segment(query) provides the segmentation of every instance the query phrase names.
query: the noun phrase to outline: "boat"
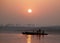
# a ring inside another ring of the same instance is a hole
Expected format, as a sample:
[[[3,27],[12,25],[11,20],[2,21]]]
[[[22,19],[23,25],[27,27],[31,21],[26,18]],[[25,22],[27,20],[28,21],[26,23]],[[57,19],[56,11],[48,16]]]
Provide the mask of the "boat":
[[[31,35],[49,35],[46,33],[42,33],[30,32],[22,32],[22,34]]]
[[[39,30],[36,32],[32,31],[34,32],[22,32],[22,34],[31,35],[48,35],[48,34],[44,32],[44,29],[41,33],[41,30]]]

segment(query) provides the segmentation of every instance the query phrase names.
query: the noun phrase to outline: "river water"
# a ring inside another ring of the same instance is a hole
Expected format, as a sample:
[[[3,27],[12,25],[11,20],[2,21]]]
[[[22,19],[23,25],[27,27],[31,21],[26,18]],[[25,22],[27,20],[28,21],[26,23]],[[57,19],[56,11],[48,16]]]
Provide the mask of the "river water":
[[[41,35],[24,35],[20,33],[21,34],[17,33],[0,33],[0,43],[60,43],[60,35],[59,34],[55,34],[43,35],[45,36]]]

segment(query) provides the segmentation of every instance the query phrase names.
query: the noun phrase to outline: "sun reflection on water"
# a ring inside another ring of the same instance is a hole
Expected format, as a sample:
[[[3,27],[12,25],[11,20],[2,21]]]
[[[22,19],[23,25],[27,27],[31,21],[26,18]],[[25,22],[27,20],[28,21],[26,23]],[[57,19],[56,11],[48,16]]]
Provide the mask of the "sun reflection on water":
[[[31,43],[31,35],[27,35],[27,43]]]

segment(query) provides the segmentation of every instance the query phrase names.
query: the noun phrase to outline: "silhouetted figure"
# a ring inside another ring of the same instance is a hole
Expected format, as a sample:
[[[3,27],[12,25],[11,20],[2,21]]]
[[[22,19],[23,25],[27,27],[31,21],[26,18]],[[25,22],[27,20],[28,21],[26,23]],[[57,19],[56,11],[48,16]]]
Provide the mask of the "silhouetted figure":
[[[46,32],[43,30],[42,33],[43,34]]]
[[[37,29],[37,34],[41,33],[41,29],[39,29],[38,31]]]
[[[33,31],[34,33],[34,30]]]
[[[37,32],[38,34],[38,31]]]
[[[41,33],[41,29],[39,29],[38,32]]]

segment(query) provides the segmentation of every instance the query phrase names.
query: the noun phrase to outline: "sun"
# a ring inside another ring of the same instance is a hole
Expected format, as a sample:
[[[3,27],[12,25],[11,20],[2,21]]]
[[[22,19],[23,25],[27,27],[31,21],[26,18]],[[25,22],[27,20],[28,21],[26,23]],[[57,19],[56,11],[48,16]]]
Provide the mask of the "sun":
[[[28,9],[28,13],[32,13],[32,9]]]

